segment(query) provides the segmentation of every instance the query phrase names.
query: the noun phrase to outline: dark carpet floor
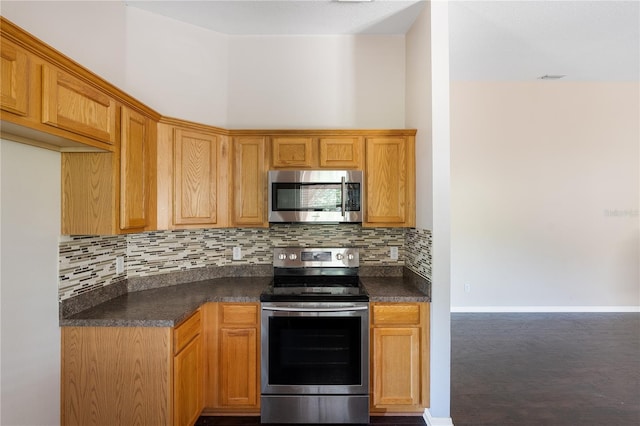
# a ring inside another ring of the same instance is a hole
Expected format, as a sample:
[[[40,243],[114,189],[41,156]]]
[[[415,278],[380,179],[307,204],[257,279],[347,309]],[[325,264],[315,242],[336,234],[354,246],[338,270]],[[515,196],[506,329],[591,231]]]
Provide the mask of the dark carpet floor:
[[[452,314],[452,379],[451,414],[455,426],[539,426],[543,425],[556,426],[640,426],[640,314],[634,313],[533,313],[529,314]]]

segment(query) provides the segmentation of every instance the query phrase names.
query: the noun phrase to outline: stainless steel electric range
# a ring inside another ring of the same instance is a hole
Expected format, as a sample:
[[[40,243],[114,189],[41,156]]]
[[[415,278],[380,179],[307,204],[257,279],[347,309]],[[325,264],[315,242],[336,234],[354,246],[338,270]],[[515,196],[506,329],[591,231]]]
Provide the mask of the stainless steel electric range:
[[[261,296],[261,423],[369,423],[369,297],[358,280],[359,254],[356,248],[296,248],[275,248],[274,255],[274,277],[272,285]]]

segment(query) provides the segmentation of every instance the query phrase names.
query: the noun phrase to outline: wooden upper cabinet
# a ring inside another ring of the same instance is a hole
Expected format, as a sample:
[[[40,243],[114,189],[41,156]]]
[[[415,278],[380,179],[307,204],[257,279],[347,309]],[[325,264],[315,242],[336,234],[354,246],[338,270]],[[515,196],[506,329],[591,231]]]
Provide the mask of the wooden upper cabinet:
[[[366,162],[365,171],[366,193],[366,213],[364,226],[389,226],[410,227],[415,226],[415,167],[414,138],[403,136],[387,136],[366,138]]]
[[[363,137],[321,137],[319,140],[319,164],[320,168],[340,169],[362,169],[362,163],[364,148]]]
[[[56,127],[110,144],[117,143],[117,108],[116,101],[105,93],[74,77],[51,66],[44,64],[42,68],[42,123]]]
[[[232,224],[240,226],[256,226],[267,227],[266,208],[267,203],[266,192],[267,163],[266,158],[266,137],[258,136],[240,136],[233,139],[233,203]]]
[[[146,182],[149,165],[148,150],[148,121],[147,117],[128,108],[123,106],[121,116],[120,172],[120,230],[143,228],[147,225],[147,204],[148,190]]]
[[[204,126],[176,119],[162,119],[158,125],[157,130],[155,196],[156,194],[156,228],[160,230],[224,227],[229,226],[229,179],[230,163],[229,138],[222,132],[216,132],[216,128]]]
[[[280,136],[271,137],[272,162],[273,168],[310,168],[314,166],[313,155],[314,138],[310,137]]]
[[[0,85],[0,105],[3,110],[22,116],[28,115],[29,85],[29,57],[25,52],[6,40],[1,40],[0,63],[1,76]]]
[[[155,224],[151,217],[155,210],[151,197],[149,179],[154,169],[151,159],[151,140],[156,134],[149,118],[125,106],[121,106],[120,143],[115,145],[115,152],[92,152],[88,153],[62,152],[62,235],[109,235],[133,232],[140,232]]]
[[[64,152],[61,155],[61,173],[62,177],[61,200],[61,234],[66,235],[109,235],[117,233],[115,227],[116,197],[114,193],[116,178],[114,171],[114,164],[116,164],[115,153],[86,153]]]
[[[216,135],[199,133],[177,129],[175,133],[174,152],[174,224],[178,225],[191,224],[217,224],[217,210],[218,184],[217,180],[218,164],[218,149],[219,141]]]

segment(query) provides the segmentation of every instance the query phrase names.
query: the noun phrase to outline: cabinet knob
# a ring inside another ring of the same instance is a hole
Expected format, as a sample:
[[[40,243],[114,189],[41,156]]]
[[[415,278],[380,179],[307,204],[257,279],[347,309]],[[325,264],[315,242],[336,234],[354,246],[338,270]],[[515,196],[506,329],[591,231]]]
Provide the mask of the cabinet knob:
[[[297,255],[294,253],[293,253],[289,255],[289,259],[291,260],[295,260],[297,259]]]

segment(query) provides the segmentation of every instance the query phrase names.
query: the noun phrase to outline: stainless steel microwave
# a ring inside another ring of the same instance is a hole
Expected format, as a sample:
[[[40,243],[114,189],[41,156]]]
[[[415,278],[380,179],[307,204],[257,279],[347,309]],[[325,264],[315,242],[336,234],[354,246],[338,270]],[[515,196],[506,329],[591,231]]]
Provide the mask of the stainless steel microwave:
[[[347,222],[362,222],[363,214],[362,196],[363,192],[363,171],[347,170],[317,170],[283,171],[269,171],[268,178],[268,194],[269,222],[322,222],[326,223]]]

